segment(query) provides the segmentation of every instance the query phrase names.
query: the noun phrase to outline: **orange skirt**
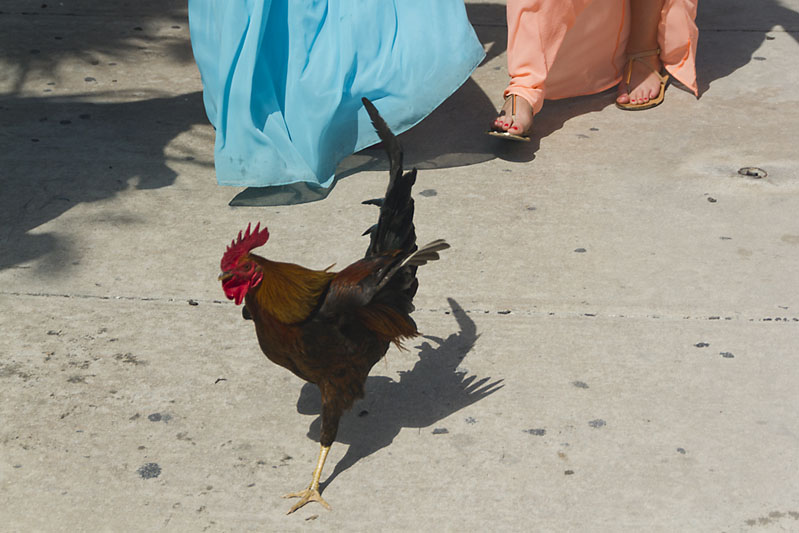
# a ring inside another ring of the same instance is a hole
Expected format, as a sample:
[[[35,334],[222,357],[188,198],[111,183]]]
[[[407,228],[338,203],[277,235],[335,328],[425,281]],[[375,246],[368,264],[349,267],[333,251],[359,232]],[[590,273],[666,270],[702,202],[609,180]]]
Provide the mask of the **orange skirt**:
[[[620,83],[626,60],[626,46],[629,33],[629,0],[508,0],[507,8],[508,28],[508,68],[511,80],[503,95],[516,94],[526,99],[537,113],[542,109],[544,99],[558,99],[601,92]],[[660,58],[668,72],[698,96],[695,63],[698,30],[695,23],[697,0],[665,0],[658,27],[658,42],[661,50]]]

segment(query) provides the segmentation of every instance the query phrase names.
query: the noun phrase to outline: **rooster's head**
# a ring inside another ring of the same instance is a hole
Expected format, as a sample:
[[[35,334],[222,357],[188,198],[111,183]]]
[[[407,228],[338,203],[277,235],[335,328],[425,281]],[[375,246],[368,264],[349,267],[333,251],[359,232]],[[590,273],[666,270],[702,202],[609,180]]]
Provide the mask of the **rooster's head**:
[[[221,260],[221,268],[222,272],[219,276],[224,292],[228,299],[234,300],[237,305],[241,303],[249,290],[259,284],[263,277],[263,273],[249,254],[250,250],[266,243],[270,235],[266,227],[259,231],[259,222],[251,233],[250,224],[242,234],[241,230],[238,235],[227,248]]]

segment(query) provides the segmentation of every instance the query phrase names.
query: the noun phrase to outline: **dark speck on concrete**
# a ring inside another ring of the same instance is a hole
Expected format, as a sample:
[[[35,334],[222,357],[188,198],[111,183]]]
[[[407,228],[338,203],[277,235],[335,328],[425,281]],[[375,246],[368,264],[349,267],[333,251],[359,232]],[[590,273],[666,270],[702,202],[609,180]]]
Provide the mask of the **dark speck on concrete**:
[[[602,427],[606,425],[605,421],[601,419],[594,419],[596,420],[589,421],[588,424],[593,428],[598,428]]]
[[[574,471],[572,470],[566,470],[565,469],[564,474],[568,476],[569,475],[573,475],[574,473]]]
[[[436,435],[441,434],[448,434],[449,432],[447,428],[435,428],[432,432],[432,434]]]
[[[694,345],[695,347],[700,348],[708,347],[709,345],[709,343],[703,342],[699,342]]]
[[[465,418],[465,422],[468,424],[473,424],[477,423],[477,420],[474,418],[470,416]]]
[[[159,413],[155,413],[148,415],[148,419],[152,422],[157,422],[162,420],[162,415]]]
[[[738,174],[749,177],[755,179],[761,179],[767,177],[768,173],[764,170],[760,168],[756,167],[743,167],[738,170]]]
[[[84,80],[86,82],[95,82],[97,81],[96,78],[92,77],[85,77]]]
[[[511,311],[509,310],[501,310],[503,311],[498,311],[497,313],[502,315],[506,315],[511,313]]]
[[[543,436],[546,434],[546,430],[541,428],[533,428],[535,429],[530,429],[522,430],[526,433],[536,436]]]
[[[139,26],[133,28],[134,31],[143,31],[143,28]]]
[[[22,468],[22,465],[21,464],[17,464],[12,467],[16,469]]]
[[[760,56],[753,56],[753,59],[757,61],[765,61],[766,59],[766,57]]]
[[[686,455],[686,450],[684,448],[680,447],[678,449],[677,447],[677,452],[684,455],[685,453]]]
[[[734,354],[733,354],[730,352],[720,352],[720,355],[725,358],[734,358]]]
[[[529,211],[534,211],[538,209],[534,206],[529,206],[525,208]]]
[[[585,253],[587,250],[584,248],[576,248],[574,251],[574,252],[579,253]]]
[[[425,190],[424,190],[419,193],[421,196],[428,197],[432,197],[437,195],[437,191],[433,189],[427,189]]]
[[[359,418],[360,417],[364,417],[368,415],[369,414],[368,410],[363,410],[358,413]]]
[[[578,381],[574,381],[573,380],[572,385],[578,388],[587,389],[589,388],[588,384],[584,383],[586,382]]]
[[[716,203],[717,201],[718,200],[713,197],[709,197],[708,196],[707,201],[711,203]]]
[[[593,127],[592,128],[591,126],[590,131],[599,131],[599,128]]]
[[[147,463],[138,468],[137,473],[144,479],[148,479],[157,478],[161,473],[161,467],[156,463]]]
[[[192,299],[189,299],[188,302],[189,305],[192,306],[198,306],[199,304],[196,300]]]

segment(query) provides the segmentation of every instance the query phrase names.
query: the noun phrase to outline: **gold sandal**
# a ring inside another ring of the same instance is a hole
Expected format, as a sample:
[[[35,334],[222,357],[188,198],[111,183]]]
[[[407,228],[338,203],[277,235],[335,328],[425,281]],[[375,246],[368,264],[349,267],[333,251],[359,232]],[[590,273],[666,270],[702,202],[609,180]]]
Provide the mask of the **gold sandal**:
[[[489,130],[485,133],[492,136],[502,138],[507,140],[511,140],[525,142],[530,142],[531,140],[530,136],[525,134],[513,134],[508,131]],[[511,120],[515,121],[516,102],[517,94],[512,94],[508,97],[512,99],[511,114]]]
[[[633,61],[638,61],[648,67],[657,75],[660,80],[660,91],[657,97],[642,103],[622,103],[616,102],[616,106],[623,110],[642,110],[649,109],[658,105],[662,102],[664,98],[666,85],[669,78],[668,74],[663,75],[648,63],[642,60],[641,58],[660,54],[660,48],[636,53],[629,56],[626,68],[626,82],[629,92],[629,85],[632,71]]]

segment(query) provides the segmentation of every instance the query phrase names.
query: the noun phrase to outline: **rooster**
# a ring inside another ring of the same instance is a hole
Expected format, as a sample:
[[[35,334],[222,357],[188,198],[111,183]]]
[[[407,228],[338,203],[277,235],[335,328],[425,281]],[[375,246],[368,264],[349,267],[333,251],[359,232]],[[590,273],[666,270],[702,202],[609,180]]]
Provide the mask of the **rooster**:
[[[363,102],[390,160],[390,179],[384,199],[365,201],[380,207],[378,222],[363,234],[371,237],[365,257],[338,272],[309,269],[295,264],[275,262],[254,254],[250,250],[265,244],[269,237],[267,228],[260,229],[260,223],[251,230],[250,224],[227,248],[222,258],[220,280],[226,296],[238,305],[244,301],[243,316],[253,320],[260,347],[268,359],[319,387],[322,400],[322,420],[319,458],[309,486],[301,491],[284,495],[299,500],[289,511],[289,515],[312,500],[330,509],[318,490],[326,457],[337,433],[340,417],[364,394],[364,384],[371,369],[385,354],[391,342],[401,347],[401,341],[418,336],[417,326],[409,314],[414,310],[412,300],[418,288],[417,267],[439,258],[438,252],[450,247],[445,241],[438,239],[418,249],[413,221],[414,203],[410,192],[416,178],[416,168],[403,174],[401,145],[370,101],[364,97]]]

